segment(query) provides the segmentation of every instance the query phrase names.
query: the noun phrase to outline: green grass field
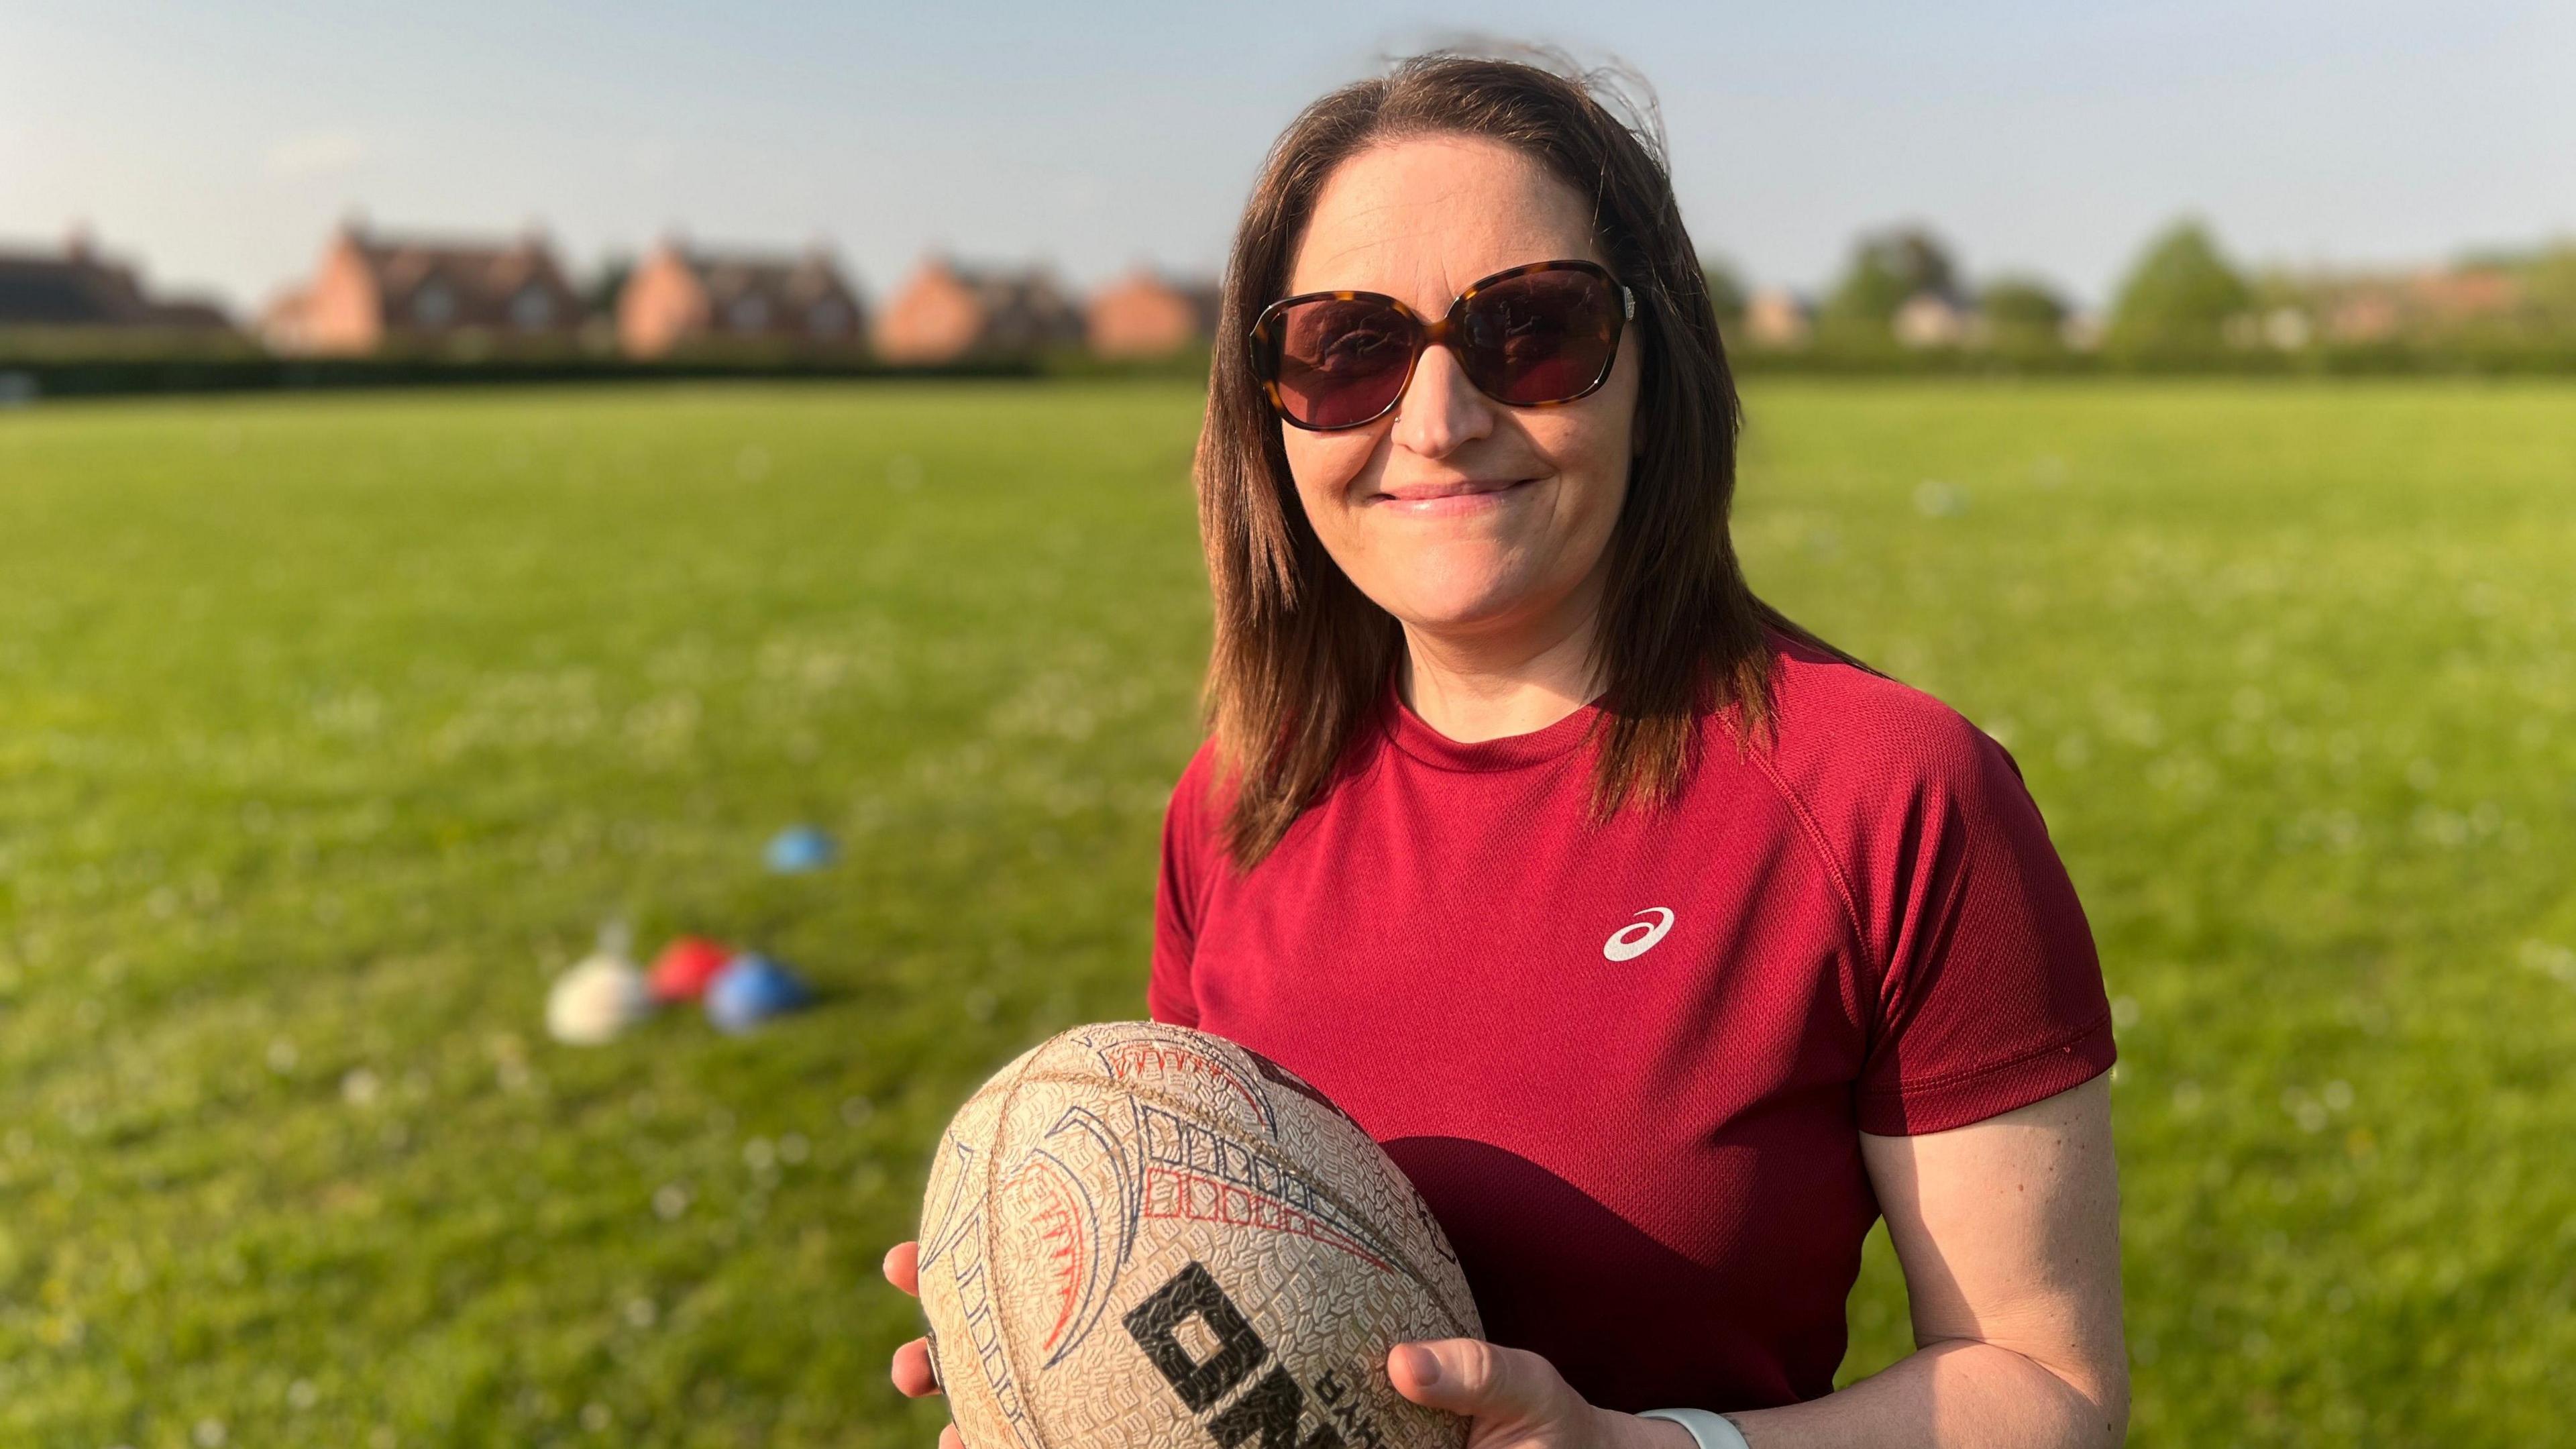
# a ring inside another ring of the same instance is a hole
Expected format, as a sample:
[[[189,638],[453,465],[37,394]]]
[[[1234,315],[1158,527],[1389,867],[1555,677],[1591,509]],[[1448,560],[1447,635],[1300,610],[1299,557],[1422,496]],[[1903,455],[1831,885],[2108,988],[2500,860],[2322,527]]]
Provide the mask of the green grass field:
[[[1186,478],[1197,400],[1179,386],[881,386],[122,402],[0,414],[0,1442],[48,1445],[926,1444],[939,1414],[893,1395],[883,1364],[917,1320],[875,1270],[912,1221],[929,1143],[962,1093],[1023,1044],[1076,1020],[1141,1015],[1155,836],[1170,781],[1191,748],[1206,611]],[[1765,384],[1753,389],[1739,532],[1757,586],[1799,619],[1963,709],[2015,749],[2092,913],[2120,1023],[2119,1116],[2138,1444],[2523,1444],[2555,1439],[2576,1381],[2576,391],[2564,386]],[[544,986],[615,915],[648,947],[685,928],[769,945],[829,990],[821,1009],[750,1041],[674,1016],[606,1049],[560,1048],[540,1030]],[[1901,1284],[1879,1241],[1853,1304],[1855,1375],[1905,1351]],[[841,834],[845,861],[810,878],[761,871],[766,835],[807,818]]]

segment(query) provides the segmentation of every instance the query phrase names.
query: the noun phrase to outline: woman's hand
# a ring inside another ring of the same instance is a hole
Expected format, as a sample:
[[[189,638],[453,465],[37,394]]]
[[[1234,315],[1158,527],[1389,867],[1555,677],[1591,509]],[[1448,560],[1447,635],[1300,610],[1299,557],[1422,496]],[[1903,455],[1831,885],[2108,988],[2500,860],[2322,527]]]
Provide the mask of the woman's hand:
[[[900,1346],[892,1356],[891,1381],[907,1397],[923,1397],[941,1392],[932,1374],[927,1339],[917,1338]],[[907,1294],[918,1297],[918,1242],[906,1240],[892,1248],[883,1260],[882,1271],[889,1282]],[[939,1438],[939,1449],[965,1449],[962,1437],[953,1423],[943,1426]]]
[[[1467,1449],[1693,1449],[1689,1434],[1676,1425],[1598,1409],[1569,1386],[1546,1359],[1529,1351],[1462,1338],[1399,1344],[1388,1356],[1389,1378],[1399,1393],[1420,1404],[1473,1418]],[[900,1345],[892,1357],[891,1381],[908,1398],[937,1394],[925,1338]],[[891,1249],[882,1263],[885,1278],[903,1292],[918,1297],[918,1243],[907,1240]],[[954,1423],[942,1427],[939,1449],[965,1449]]]
[[[1548,1360],[1535,1353],[1473,1339],[1457,1338],[1400,1344],[1389,1352],[1388,1375],[1397,1392],[1416,1403],[1472,1418],[1467,1449],[1693,1449],[1694,1441],[1679,1425],[1596,1408],[1566,1382]]]

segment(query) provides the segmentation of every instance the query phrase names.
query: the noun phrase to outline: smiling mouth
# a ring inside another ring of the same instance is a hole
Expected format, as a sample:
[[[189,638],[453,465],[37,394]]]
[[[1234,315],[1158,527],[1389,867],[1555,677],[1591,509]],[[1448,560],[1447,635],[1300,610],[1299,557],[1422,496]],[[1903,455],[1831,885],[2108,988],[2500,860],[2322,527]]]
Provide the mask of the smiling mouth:
[[[1397,505],[1406,511],[1441,512],[1484,506],[1491,500],[1522,490],[1537,479],[1474,480],[1406,485],[1373,493],[1364,501],[1369,504]]]

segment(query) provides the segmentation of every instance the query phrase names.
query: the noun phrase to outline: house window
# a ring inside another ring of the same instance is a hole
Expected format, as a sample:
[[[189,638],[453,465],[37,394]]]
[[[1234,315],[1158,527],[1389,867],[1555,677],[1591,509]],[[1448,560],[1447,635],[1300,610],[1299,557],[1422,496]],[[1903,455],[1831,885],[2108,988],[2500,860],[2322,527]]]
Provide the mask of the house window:
[[[412,305],[413,320],[422,327],[437,328],[446,326],[455,318],[456,300],[451,290],[442,283],[433,281],[425,285],[415,294]]]
[[[849,324],[848,309],[838,300],[826,300],[816,303],[810,310],[808,316],[808,329],[811,334],[819,336],[836,336],[845,331]]]
[[[544,329],[551,324],[554,314],[553,300],[543,289],[531,287],[523,290],[513,298],[510,308],[512,323],[524,332]]]
[[[734,302],[728,310],[729,325],[736,331],[751,332],[765,328],[769,319],[769,309],[765,299],[758,296],[745,296]]]

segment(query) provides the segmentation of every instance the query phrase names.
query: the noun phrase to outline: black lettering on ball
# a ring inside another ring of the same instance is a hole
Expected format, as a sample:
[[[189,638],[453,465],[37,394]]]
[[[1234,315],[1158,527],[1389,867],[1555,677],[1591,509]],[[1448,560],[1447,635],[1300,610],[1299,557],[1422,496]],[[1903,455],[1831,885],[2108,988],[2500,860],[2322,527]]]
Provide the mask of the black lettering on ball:
[[[1203,1412],[1236,1386],[1269,1354],[1266,1346],[1251,1325],[1201,1264],[1192,1260],[1123,1319],[1132,1338],[1193,1413]],[[1194,1315],[1203,1321],[1219,1346],[1203,1361],[1194,1361],[1176,1338],[1179,1327]]]
[[[1329,1422],[1321,1424],[1301,1442],[1296,1436],[1303,1413],[1304,1396],[1283,1365],[1275,1368],[1207,1426],[1222,1449],[1236,1449],[1257,1434],[1259,1449],[1343,1449],[1343,1440]]]

